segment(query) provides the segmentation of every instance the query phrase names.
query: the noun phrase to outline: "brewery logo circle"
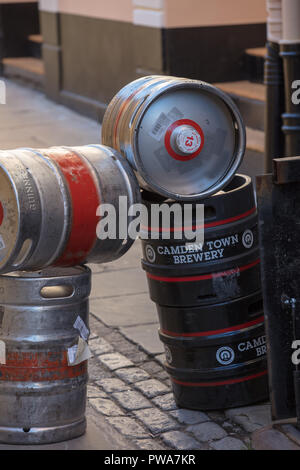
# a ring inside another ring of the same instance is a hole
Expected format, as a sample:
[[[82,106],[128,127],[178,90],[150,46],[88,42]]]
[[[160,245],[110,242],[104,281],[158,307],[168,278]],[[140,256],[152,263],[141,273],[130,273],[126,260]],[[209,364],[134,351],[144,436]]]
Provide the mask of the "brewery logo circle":
[[[253,232],[249,229],[245,231],[242,237],[242,242],[245,248],[249,249],[253,246],[254,240]]]
[[[172,362],[172,355],[170,350],[168,346],[164,346],[165,349],[166,359],[169,364],[173,363]]]
[[[234,360],[235,358],[235,354],[232,348],[226,346],[218,349],[216,354],[216,358],[219,363],[223,365],[227,365],[231,364]]]
[[[145,253],[146,251],[146,256],[149,262],[154,263],[154,262],[156,258],[156,254],[154,250],[151,245],[147,245],[146,248]]]

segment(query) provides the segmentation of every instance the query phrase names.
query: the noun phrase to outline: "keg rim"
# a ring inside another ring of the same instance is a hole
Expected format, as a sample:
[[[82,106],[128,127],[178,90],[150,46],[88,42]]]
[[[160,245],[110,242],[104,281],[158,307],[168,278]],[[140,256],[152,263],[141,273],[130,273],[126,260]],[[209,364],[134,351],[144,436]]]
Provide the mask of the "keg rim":
[[[227,185],[217,192],[212,195],[213,198],[217,198],[221,197],[223,198],[230,195],[236,191],[239,191],[246,187],[250,184],[252,184],[252,178],[248,175],[240,173],[235,173],[228,183],[228,186],[236,181],[240,180],[240,184],[226,191]],[[170,202],[170,203],[174,202],[174,199],[167,197],[162,197],[164,198],[158,201],[161,203],[166,203]],[[144,189],[142,195],[142,200],[144,200],[143,195],[145,191],[147,195],[154,197],[156,196],[156,193]],[[148,202],[157,202],[158,200],[153,198],[153,201],[150,196],[149,198],[144,199]]]
[[[2,278],[8,279],[21,280],[23,279],[28,281],[33,280],[41,280],[45,279],[50,280],[58,278],[64,278],[78,277],[87,275],[91,275],[92,271],[88,266],[84,265],[77,265],[79,266],[65,267],[61,267],[51,266],[43,268],[39,270],[32,271],[26,270],[22,271],[20,270],[7,273],[1,275]]]
[[[173,77],[164,77],[171,78],[176,82],[171,83],[166,81],[166,86],[150,94],[143,103],[136,117],[136,121],[135,128],[138,129],[142,120],[150,106],[162,95],[166,92],[174,91],[180,89],[185,88],[205,90],[217,96],[220,100],[224,102],[228,109],[232,117],[235,130],[235,141],[236,139],[235,151],[232,157],[232,164],[221,178],[209,188],[203,192],[187,195],[174,193],[164,189],[159,185],[144,171],[143,164],[138,147],[138,132],[135,132],[131,137],[133,151],[138,174],[139,174],[148,186],[159,194],[177,200],[191,201],[197,199],[204,199],[215,194],[226,186],[232,180],[242,161],[245,153],[246,145],[246,129],[240,111],[233,101],[228,95],[218,88],[204,81]],[[160,76],[151,76],[154,78]]]

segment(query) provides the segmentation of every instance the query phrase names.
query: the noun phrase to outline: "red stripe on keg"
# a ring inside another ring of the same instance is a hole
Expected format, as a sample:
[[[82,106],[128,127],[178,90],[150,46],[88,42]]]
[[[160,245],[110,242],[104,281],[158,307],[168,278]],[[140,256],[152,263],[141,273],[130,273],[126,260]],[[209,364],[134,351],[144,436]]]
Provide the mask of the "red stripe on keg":
[[[67,351],[52,351],[44,352],[22,351],[8,351],[6,355],[6,366],[10,367],[19,368],[53,368],[68,367],[68,358]]]
[[[249,322],[237,325],[232,327],[216,330],[212,330],[204,332],[182,333],[171,332],[162,328],[161,332],[169,336],[178,337],[204,337],[218,335],[229,332],[232,332],[242,330],[258,324],[263,324],[264,320],[264,316],[261,316],[255,320],[253,320]]]
[[[3,221],[4,215],[4,213],[3,206],[1,202],[0,203],[0,227]]]
[[[79,365],[73,366],[53,368],[21,367],[4,366],[0,366],[0,381],[19,382],[34,382],[57,381],[79,377],[87,374],[87,360]]]
[[[233,274],[243,272],[254,267],[260,263],[260,259],[244,266],[234,269],[222,272],[217,273],[213,273],[199,276],[175,277],[164,277],[158,276],[148,273],[147,274],[148,278],[153,280],[172,283],[179,282],[187,282],[200,281],[218,278],[218,277],[229,276]]]
[[[61,155],[57,154],[48,154],[48,156],[58,164],[67,182],[71,198],[72,206],[72,225],[70,235],[65,249],[62,255],[56,263],[57,266],[71,266],[84,262],[95,243],[96,239],[96,229],[99,217],[95,215],[100,203],[98,188],[88,165],[77,154],[69,152]]]
[[[175,383],[179,385],[187,386],[188,387],[210,387],[228,385],[245,382],[246,381],[253,380],[264,376],[268,374],[268,370],[266,370],[259,373],[240,378],[233,379],[215,382],[187,382],[181,381],[171,377],[171,380]]]
[[[240,220],[249,216],[256,212],[256,207],[255,207],[250,210],[242,214],[226,219],[219,221],[208,223],[203,225],[188,227],[162,228],[141,226],[142,229],[147,231],[150,232],[174,232],[178,231],[182,232],[184,230],[182,229],[189,230],[198,230],[204,228],[209,228],[224,225]]]
[[[6,364],[0,366],[0,381],[25,382],[53,381],[58,380],[70,379],[84,375],[87,373],[87,361],[75,366],[69,366],[67,352],[65,351],[38,352],[28,351],[8,351],[6,357]]]

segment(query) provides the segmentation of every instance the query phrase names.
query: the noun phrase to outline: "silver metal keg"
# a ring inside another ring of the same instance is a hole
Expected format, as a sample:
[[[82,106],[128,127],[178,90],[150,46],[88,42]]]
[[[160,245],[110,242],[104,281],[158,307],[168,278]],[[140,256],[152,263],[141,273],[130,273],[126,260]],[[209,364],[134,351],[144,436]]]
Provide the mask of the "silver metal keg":
[[[33,273],[17,272],[11,274],[0,276],[0,442],[8,444],[41,444],[63,441],[82,435],[86,428],[85,410],[86,402],[87,368],[87,344],[89,332],[89,308],[88,299],[91,288],[91,271],[85,267],[49,268],[43,271]]]
[[[125,225],[129,225],[133,217],[127,216],[129,206],[140,201],[140,192],[138,183],[129,163],[115,151],[99,144],[80,147],[56,147],[42,150],[20,149],[0,152],[0,274],[17,270],[37,270],[51,265],[62,266],[72,266],[86,262],[97,263],[109,262],[122,256],[130,247],[134,241],[125,235],[117,234],[116,239],[99,239],[96,232],[100,218],[96,213],[101,204],[111,204],[115,209],[117,222],[120,214],[119,196],[127,197],[123,202],[125,209]]]
[[[226,94],[217,88],[204,82],[189,79],[159,76],[149,76],[137,80],[124,87],[113,99],[109,105],[104,118],[102,130],[102,143],[116,149],[128,160],[136,172],[140,183],[144,188],[177,200],[192,200],[205,198],[218,192],[230,182],[237,170],[243,158],[246,144],[245,129],[241,116],[235,104]]]

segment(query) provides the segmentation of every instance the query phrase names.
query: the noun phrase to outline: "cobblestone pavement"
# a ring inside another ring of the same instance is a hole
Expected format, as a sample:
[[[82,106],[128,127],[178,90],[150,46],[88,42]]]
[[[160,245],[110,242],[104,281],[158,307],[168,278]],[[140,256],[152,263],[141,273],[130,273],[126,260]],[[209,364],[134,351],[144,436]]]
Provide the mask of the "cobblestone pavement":
[[[123,437],[136,449],[217,449],[251,449],[251,433],[270,423],[270,409],[268,403],[220,412],[202,412],[179,409],[175,405],[168,376],[163,367],[164,356],[163,349],[158,337],[158,320],[154,304],[149,299],[146,278],[140,266],[141,250],[140,243],[136,242],[131,250],[121,260],[105,265],[91,265],[93,272],[93,284],[90,305],[91,309],[90,326],[91,330],[90,347],[94,356],[90,361],[89,367],[90,381],[88,391],[88,401],[98,417]],[[40,93],[7,81],[7,105],[0,107],[1,148],[6,149],[24,146],[79,145],[100,142],[100,125],[48,100]]]

